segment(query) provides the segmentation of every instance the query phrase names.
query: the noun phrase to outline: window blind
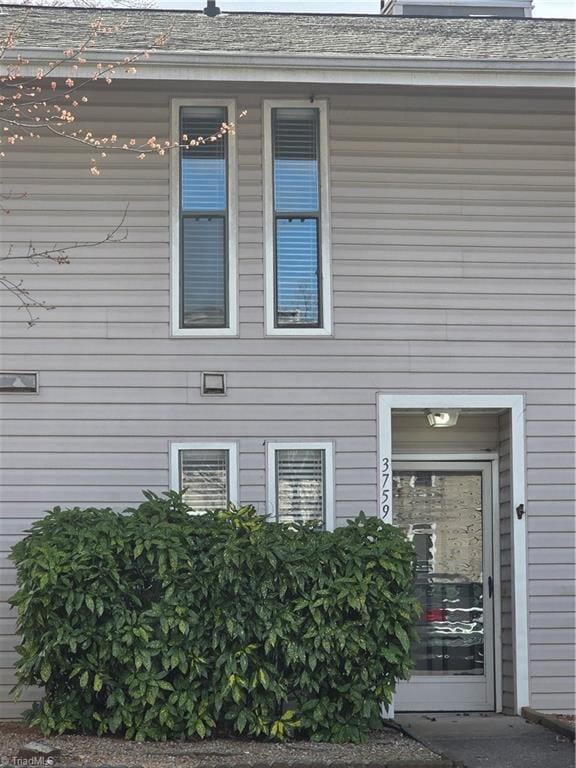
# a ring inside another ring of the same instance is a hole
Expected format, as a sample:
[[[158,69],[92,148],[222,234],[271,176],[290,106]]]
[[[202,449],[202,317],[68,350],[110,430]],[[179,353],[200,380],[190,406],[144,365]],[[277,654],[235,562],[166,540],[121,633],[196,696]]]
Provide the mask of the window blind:
[[[228,323],[227,296],[228,273],[227,254],[228,181],[227,176],[227,135],[212,142],[209,138],[216,135],[227,118],[227,108],[185,107],[181,111],[180,129],[182,134],[189,142],[205,139],[207,143],[198,143],[194,146],[182,148],[180,164],[181,269],[181,325],[185,328],[211,328],[226,327]]]
[[[298,523],[314,520],[325,521],[325,470],[324,451],[320,449],[296,449],[292,450],[276,450],[276,505],[278,521]]]
[[[181,287],[183,302],[183,317],[185,327],[222,327],[227,323],[225,310],[227,273],[225,257],[225,222],[223,218],[187,217],[182,221],[182,276]]]
[[[317,108],[277,108],[272,111],[274,212],[275,225],[275,322],[277,327],[292,326],[317,327],[321,325],[320,266],[320,193],[319,170],[319,117]]]
[[[180,487],[185,490],[183,499],[195,513],[201,514],[209,510],[226,508],[229,498],[229,454],[227,450],[211,449],[201,450],[180,450]]]

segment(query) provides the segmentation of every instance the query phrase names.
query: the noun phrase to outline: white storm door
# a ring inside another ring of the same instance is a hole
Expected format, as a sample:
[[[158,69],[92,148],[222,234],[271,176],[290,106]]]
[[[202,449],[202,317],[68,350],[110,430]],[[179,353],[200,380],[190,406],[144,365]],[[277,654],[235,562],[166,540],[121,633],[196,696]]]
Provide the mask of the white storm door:
[[[416,591],[423,607],[418,626],[419,638],[412,647],[414,666],[411,679],[398,685],[395,700],[395,711],[491,711],[495,710],[492,546],[492,480],[490,463],[457,461],[398,461],[393,463],[393,522],[404,529],[416,550]]]

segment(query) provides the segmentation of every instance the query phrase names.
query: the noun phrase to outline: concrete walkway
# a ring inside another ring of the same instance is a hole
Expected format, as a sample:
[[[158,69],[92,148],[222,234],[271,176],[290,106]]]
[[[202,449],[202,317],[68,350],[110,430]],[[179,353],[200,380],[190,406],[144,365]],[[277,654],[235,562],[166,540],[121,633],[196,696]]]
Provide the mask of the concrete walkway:
[[[491,714],[430,714],[416,713],[396,715],[396,720],[415,738],[423,742],[430,748],[470,768],[575,768],[574,744],[538,725],[528,723],[519,717]]]

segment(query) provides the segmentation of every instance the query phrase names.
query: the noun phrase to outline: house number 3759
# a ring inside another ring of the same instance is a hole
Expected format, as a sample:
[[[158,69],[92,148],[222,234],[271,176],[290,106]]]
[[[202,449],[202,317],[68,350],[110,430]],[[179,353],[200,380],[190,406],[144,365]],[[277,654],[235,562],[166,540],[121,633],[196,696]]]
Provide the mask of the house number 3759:
[[[384,519],[390,514],[391,508],[391,495],[392,491],[391,472],[391,463],[389,457],[383,457],[381,463],[381,518]]]

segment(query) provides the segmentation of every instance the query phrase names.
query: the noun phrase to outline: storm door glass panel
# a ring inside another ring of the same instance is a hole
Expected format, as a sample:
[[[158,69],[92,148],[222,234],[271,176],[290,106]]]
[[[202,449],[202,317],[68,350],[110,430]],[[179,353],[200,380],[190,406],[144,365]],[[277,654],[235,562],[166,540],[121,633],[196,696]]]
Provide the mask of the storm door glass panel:
[[[181,450],[180,455],[180,486],[184,491],[184,500],[191,508],[194,513],[201,514],[209,510],[226,508],[229,500],[229,452],[225,450],[210,449],[206,450],[196,449],[192,450]]]
[[[413,645],[414,675],[483,675],[485,650],[483,585],[483,547],[482,474],[478,472],[460,472],[415,470],[394,472],[394,524],[404,529],[416,551],[416,591],[424,610],[419,621],[419,640]]]
[[[228,268],[227,235],[228,223],[227,136],[220,131],[222,124],[226,122],[227,108],[186,107],[181,110],[181,126],[182,142],[194,145],[181,149],[180,168],[181,269],[181,327],[186,328],[225,328],[228,324]]]
[[[325,486],[324,451],[319,449],[276,450],[276,500],[277,518],[279,522],[300,523],[314,520],[323,521],[325,504]]]
[[[318,327],[322,324],[320,286],[321,282],[320,253],[320,240],[319,113],[317,108],[279,108],[272,111],[273,157],[273,175],[275,242],[275,327]]]

